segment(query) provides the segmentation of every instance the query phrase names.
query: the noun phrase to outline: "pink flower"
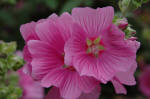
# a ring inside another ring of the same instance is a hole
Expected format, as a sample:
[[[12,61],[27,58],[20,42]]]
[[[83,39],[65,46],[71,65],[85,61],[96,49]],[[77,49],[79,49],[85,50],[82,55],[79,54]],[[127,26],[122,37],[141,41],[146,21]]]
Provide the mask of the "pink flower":
[[[139,77],[139,87],[141,91],[144,95],[149,97],[150,99],[150,66],[149,66],[147,67],[146,67]]]
[[[22,89],[23,93],[21,98],[19,99],[43,99],[44,95],[44,90],[43,89],[38,82],[34,82],[30,76],[25,74],[22,70],[23,69],[19,69],[18,71],[19,77],[19,82],[20,86]]]
[[[123,32],[116,26],[112,23],[112,20],[114,15],[114,11],[112,7],[99,8],[95,9],[90,8],[86,7],[88,8],[74,8],[72,11],[72,16],[77,23],[73,25],[73,36],[69,39],[65,45],[65,63],[67,64],[71,64],[67,61],[69,60],[73,60],[73,65],[78,72],[79,72],[81,76],[85,75],[94,77],[104,83],[111,80],[118,72],[125,72],[129,71],[129,70],[135,61],[136,59],[136,54],[137,48],[133,47],[134,44],[138,45],[140,44],[136,41],[127,40],[126,41],[124,32]]]
[[[98,85],[96,88],[92,90],[92,92],[85,94],[86,93],[82,93],[80,97],[76,98],[79,99],[98,99],[100,94],[100,88]],[[45,99],[63,99],[60,95],[59,89],[57,87],[53,87],[53,89],[52,87],[46,96]]]
[[[26,45],[24,47],[23,53],[24,59],[26,62],[25,66],[24,67],[23,71],[28,74],[31,74],[32,70],[31,65],[32,58],[27,46],[27,42],[31,40],[39,40],[39,38],[36,33],[35,30],[35,28],[37,24],[45,21],[46,20],[50,20],[48,19],[54,20],[58,17],[57,16],[56,14],[53,14],[46,19],[42,19],[37,22],[32,22],[25,24],[20,27],[20,31],[26,43]]]
[[[64,46],[66,42],[71,36],[72,26],[73,22],[72,18],[68,13],[64,13],[61,17],[53,19],[48,19],[41,22],[37,22],[36,27],[32,28],[36,37],[32,37],[32,40],[31,39],[26,41],[27,43],[26,48],[29,52],[24,54],[29,56],[32,58],[27,57],[28,60],[31,65],[32,69],[32,73],[31,71],[32,77],[36,80],[41,81],[41,86],[46,87],[54,86],[58,87],[60,91],[61,97],[69,99],[74,99],[80,96],[81,93],[88,93],[92,91],[99,83],[99,82],[92,77],[82,76],[79,75],[72,65],[68,65],[64,64],[64,54],[65,56],[64,50]],[[22,27],[22,31],[27,31],[30,26],[29,27],[27,23],[28,28]],[[31,38],[27,35],[24,35],[24,38]]]

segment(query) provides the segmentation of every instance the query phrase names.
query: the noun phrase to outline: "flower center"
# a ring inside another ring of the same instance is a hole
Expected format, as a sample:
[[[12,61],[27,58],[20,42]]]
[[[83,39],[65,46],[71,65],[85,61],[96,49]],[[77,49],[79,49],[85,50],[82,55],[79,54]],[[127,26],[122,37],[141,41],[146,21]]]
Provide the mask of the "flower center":
[[[88,39],[86,40],[87,48],[87,52],[86,50],[87,54],[98,57],[100,53],[104,51],[104,47],[100,38],[101,37],[96,37],[98,38],[94,38]]]

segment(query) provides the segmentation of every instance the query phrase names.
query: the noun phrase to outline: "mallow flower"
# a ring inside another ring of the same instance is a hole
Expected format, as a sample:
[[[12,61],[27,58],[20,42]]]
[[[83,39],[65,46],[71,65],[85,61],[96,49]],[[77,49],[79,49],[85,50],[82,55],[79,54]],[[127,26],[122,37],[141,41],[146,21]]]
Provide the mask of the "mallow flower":
[[[31,74],[32,70],[31,64],[32,58],[32,57],[29,51],[27,46],[27,42],[31,40],[39,40],[39,38],[36,33],[35,30],[35,28],[37,24],[45,21],[50,19],[51,20],[55,20],[56,17],[57,19],[57,15],[55,14],[53,14],[46,19],[42,19],[37,22],[32,21],[32,22],[25,24],[21,25],[20,30],[22,36],[25,41],[25,45],[23,51],[23,55],[24,59],[26,62],[26,63],[23,68],[23,71],[28,74]]]
[[[60,94],[64,99],[75,99],[79,97],[82,93],[89,93],[100,83],[95,78],[91,77],[84,76],[80,76],[76,70],[73,65],[68,65],[64,63],[64,57],[65,53],[64,50],[64,46],[66,42],[71,37],[72,33],[72,28],[73,20],[71,16],[67,13],[65,13],[59,17],[51,18],[46,19],[41,21],[36,24],[35,28],[32,28],[36,37],[35,39],[33,38],[27,41],[26,40],[27,44],[28,53],[30,53],[31,60],[29,62],[32,69],[31,74],[34,79],[40,82],[43,87],[49,87],[54,86],[58,88],[59,88]],[[30,30],[24,26],[22,26],[21,32],[23,31]],[[30,33],[29,32],[23,33],[21,34],[24,34],[24,38],[28,38],[28,35],[25,33]],[[28,24],[25,25],[28,26]]]
[[[77,22],[73,24],[72,33],[72,35],[65,45],[65,64],[70,65],[71,63],[74,67],[79,73],[82,77],[84,75],[93,77],[99,80],[103,83],[106,83],[111,80],[120,72],[128,72],[129,70],[136,61],[136,54],[137,48],[133,47],[140,44],[136,41],[125,39],[125,33],[121,30],[115,25],[112,22],[114,15],[114,9],[111,7],[107,7],[94,9],[86,7],[87,8],[74,8],[72,11],[72,16],[75,22]],[[74,62],[70,63],[70,61],[71,60]]]

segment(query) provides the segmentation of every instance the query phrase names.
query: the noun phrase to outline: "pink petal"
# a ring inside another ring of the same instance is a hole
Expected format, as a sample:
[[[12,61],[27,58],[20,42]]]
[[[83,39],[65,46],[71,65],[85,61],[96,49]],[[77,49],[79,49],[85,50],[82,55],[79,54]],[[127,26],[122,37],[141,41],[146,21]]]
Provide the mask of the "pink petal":
[[[64,83],[63,84],[60,88],[60,93],[63,98],[71,99],[75,99],[80,96],[80,95],[82,91],[79,87],[78,85],[78,81],[77,83],[78,79],[77,81],[78,77],[75,72],[70,73],[72,72],[70,72],[66,77],[66,81],[64,78]]]
[[[63,69],[53,69],[43,78],[41,83],[43,87],[49,87],[53,85],[57,87],[60,87],[61,85],[64,81],[65,78],[66,80],[65,76],[66,78],[67,74]]]
[[[114,79],[111,80],[111,81],[114,87],[117,94],[127,94],[127,92],[125,88],[118,80]]]
[[[78,80],[78,84],[80,88],[84,93],[88,93],[92,92],[92,91],[95,87],[99,85],[99,82],[95,79],[93,77],[81,76],[77,75],[78,77],[77,76]]]
[[[47,75],[46,75],[42,81],[42,86],[47,87],[54,85],[55,86],[60,88],[61,97],[65,98],[66,99],[75,99],[80,96],[81,92],[86,93],[90,93],[98,84],[99,86],[99,82],[98,82],[93,78],[83,76],[81,77],[74,71],[67,70],[63,69],[57,69],[50,71],[51,72]]]
[[[130,71],[124,72],[120,72],[116,74],[116,78],[123,84],[130,85],[135,85],[136,83],[134,75],[135,72],[137,67],[137,63],[135,62],[129,70]]]
[[[71,34],[71,24],[72,20],[71,16],[67,13],[64,13],[58,20],[54,22],[50,20],[44,22],[37,25],[36,30],[37,34],[40,38],[40,40],[47,42],[51,44],[51,43],[55,44],[55,46],[57,50],[61,51],[65,50],[63,49],[64,47],[65,41],[66,41],[70,38]]]
[[[97,86],[92,92],[88,93],[82,93],[80,97],[76,99],[98,99],[100,95],[100,90],[101,90],[100,86]]]
[[[111,7],[107,7],[94,9],[86,7],[87,8],[74,8],[72,11],[72,15],[74,19],[75,17],[75,19],[84,29],[89,35],[94,36],[99,35],[102,31],[106,29],[112,24],[112,20],[114,16],[114,9]]]
[[[65,44],[64,50],[65,52],[65,61],[64,59],[65,63],[65,64],[69,65],[72,63],[70,63],[73,59],[74,53],[82,54],[86,54],[85,49],[86,51],[86,46],[85,41],[86,43],[86,38],[85,34],[86,34],[82,28],[77,24],[74,24],[73,27],[73,32],[72,36],[73,34],[72,38],[69,39]],[[73,41],[76,40],[76,42]]]
[[[113,24],[110,30],[112,31],[107,32],[102,35],[103,42],[105,47],[106,48],[104,53],[106,57],[110,57],[113,64],[117,66],[113,66],[115,70],[116,69],[120,71],[124,71],[124,72],[129,70],[133,63],[135,62],[136,58],[136,52],[138,48],[136,45],[135,41],[126,40],[124,39],[125,37],[124,33],[120,30],[114,25]],[[121,66],[120,64],[121,62]]]
[[[28,49],[28,47],[29,46],[25,45],[23,51],[23,56],[25,60],[25,61],[30,62],[31,62],[32,58],[30,53]]]
[[[63,65],[63,58],[62,58],[63,56],[59,53],[52,47],[54,45],[50,45],[45,42],[40,41],[36,40],[30,40],[28,43],[30,54],[31,52],[32,58],[33,58],[31,63],[32,67],[32,74],[35,79],[41,79],[53,68],[58,68]]]
[[[43,89],[38,82],[32,81],[34,80],[30,77],[32,76],[26,75],[22,70],[24,69],[22,68],[17,71],[19,75],[19,84],[22,89],[23,93],[20,99],[43,99],[44,95],[44,90]]]
[[[38,39],[37,34],[36,36],[35,30],[36,22],[32,22],[25,24],[21,25],[20,30],[21,33],[25,41],[31,40],[35,40]]]
[[[32,71],[32,67],[30,63],[26,63],[23,67],[23,72],[26,74],[31,75]]]
[[[61,98],[59,90],[59,88],[55,87],[51,88],[50,90],[44,99],[64,99],[62,98]]]
[[[55,21],[59,18],[58,17],[57,14],[54,13],[47,18]]]
[[[77,98],[75,99],[98,99],[100,94],[100,86],[98,86],[91,91],[93,92],[87,93],[83,93]],[[45,99],[65,99],[60,96],[59,88],[55,87],[53,87],[53,89],[52,87],[46,96]],[[66,99],[70,99],[70,98],[64,98]],[[72,97],[71,99],[74,99]]]

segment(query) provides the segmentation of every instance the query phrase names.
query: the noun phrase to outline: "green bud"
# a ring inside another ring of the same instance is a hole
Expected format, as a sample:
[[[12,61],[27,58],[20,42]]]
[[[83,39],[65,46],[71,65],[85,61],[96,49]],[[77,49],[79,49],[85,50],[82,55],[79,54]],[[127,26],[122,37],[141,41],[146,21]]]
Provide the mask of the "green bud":
[[[135,35],[133,34],[136,34],[136,30],[132,29],[130,25],[124,30],[125,34],[125,35],[127,39]]]

